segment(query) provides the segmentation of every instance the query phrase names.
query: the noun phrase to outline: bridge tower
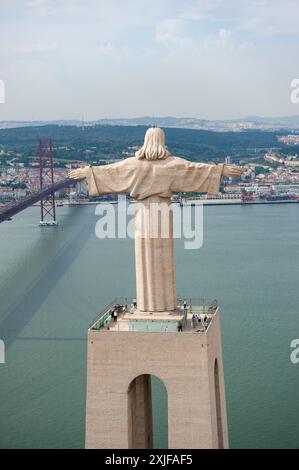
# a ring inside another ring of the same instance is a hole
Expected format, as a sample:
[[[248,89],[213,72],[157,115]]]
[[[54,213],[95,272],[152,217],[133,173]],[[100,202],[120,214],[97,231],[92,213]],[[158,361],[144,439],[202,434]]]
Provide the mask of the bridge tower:
[[[53,147],[52,140],[50,139],[46,141],[39,140],[38,146],[39,162],[39,170],[40,188],[41,192],[46,186],[52,186],[52,189],[49,195],[45,198],[40,200],[41,215],[40,220],[40,225],[57,225],[56,216],[55,196],[54,185],[53,153]]]

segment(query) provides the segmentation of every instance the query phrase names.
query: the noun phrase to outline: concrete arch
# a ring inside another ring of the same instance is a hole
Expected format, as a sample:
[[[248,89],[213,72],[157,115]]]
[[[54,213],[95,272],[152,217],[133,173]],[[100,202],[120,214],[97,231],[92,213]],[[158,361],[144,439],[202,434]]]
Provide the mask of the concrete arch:
[[[127,389],[128,417],[128,448],[135,449],[143,448],[150,449],[154,447],[153,416],[152,385],[152,377],[153,377],[161,382],[165,388],[167,396],[167,419],[168,417],[168,393],[167,388],[163,380],[159,377],[153,374],[140,374],[133,378],[130,382]]]

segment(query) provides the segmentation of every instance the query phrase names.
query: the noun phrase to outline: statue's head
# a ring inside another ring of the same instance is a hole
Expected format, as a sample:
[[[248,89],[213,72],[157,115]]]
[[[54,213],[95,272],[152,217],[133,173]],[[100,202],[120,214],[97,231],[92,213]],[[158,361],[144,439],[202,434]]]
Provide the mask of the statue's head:
[[[157,127],[153,127],[148,129],[145,135],[144,142],[143,146],[134,154],[139,159],[145,158],[148,160],[152,160],[165,159],[172,154],[168,151],[165,146],[165,135],[163,130]]]

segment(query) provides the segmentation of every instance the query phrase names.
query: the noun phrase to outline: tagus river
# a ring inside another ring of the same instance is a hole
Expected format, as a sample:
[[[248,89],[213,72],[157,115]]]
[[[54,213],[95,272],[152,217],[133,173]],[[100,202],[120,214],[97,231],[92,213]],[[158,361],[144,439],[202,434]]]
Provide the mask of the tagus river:
[[[0,448],[84,448],[85,393],[86,383],[86,334],[89,323],[104,306],[117,296],[134,295],[134,242],[129,239],[111,239],[99,240],[95,235],[95,206],[65,207],[58,208],[59,227],[38,227],[39,215],[38,207],[32,207],[0,226],[0,338],[4,339],[6,347],[6,363],[0,365]],[[204,209],[204,242],[201,249],[185,250],[183,240],[176,240],[177,291],[180,296],[217,298],[221,308],[222,337],[228,413],[230,448],[299,448],[299,365],[290,363],[291,340],[299,337],[299,205],[285,205],[208,207]],[[161,418],[161,433],[165,420],[165,408],[163,400],[158,400],[154,413]],[[157,447],[165,445],[162,437],[157,433]]]

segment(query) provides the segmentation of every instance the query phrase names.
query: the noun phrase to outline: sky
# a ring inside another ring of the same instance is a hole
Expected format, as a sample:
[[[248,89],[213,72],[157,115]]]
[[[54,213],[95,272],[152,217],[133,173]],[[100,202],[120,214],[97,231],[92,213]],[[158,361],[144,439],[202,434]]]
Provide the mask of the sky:
[[[105,118],[118,118],[144,116],[171,116],[210,119],[236,119],[251,115],[278,116],[299,114],[299,105],[290,101],[291,81],[299,77],[299,0],[71,0],[0,0],[0,79],[5,85],[5,103],[0,103],[0,120],[34,120],[79,119],[83,116],[86,121]]]

